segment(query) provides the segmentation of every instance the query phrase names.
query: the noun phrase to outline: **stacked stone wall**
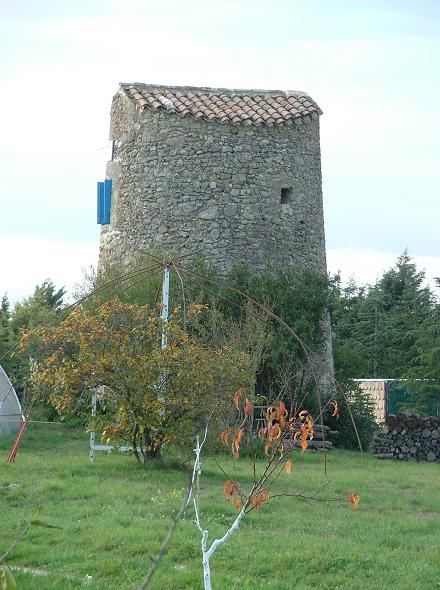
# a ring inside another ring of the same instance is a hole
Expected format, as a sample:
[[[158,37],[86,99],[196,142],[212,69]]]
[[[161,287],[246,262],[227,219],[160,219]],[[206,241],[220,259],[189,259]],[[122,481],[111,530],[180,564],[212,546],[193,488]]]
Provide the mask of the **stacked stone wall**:
[[[405,413],[404,414],[390,415],[386,418],[386,424],[379,433],[375,434],[372,444],[372,451],[375,457],[383,459],[390,458],[418,461],[440,462],[440,417],[433,417],[423,418],[417,414]]]

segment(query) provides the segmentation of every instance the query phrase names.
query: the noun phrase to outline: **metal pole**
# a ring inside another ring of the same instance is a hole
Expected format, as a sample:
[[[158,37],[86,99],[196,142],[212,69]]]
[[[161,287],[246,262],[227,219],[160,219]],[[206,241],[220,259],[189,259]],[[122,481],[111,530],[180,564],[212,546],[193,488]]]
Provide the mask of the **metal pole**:
[[[90,434],[90,446],[89,453],[90,461],[93,465],[94,461],[95,445],[95,431],[91,431]],[[92,396],[92,418],[95,418],[96,416],[97,401],[97,397],[95,393]]]
[[[161,346],[163,350],[167,347],[166,324],[168,322],[169,312],[169,294],[170,272],[170,267],[167,263],[164,268],[163,274],[162,297],[162,307],[161,318],[164,323],[162,330],[162,342]]]

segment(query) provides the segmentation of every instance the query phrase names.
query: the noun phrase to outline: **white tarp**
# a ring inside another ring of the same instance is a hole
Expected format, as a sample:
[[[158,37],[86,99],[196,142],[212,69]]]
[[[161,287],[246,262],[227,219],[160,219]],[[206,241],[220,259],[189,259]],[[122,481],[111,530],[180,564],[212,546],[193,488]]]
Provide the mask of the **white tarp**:
[[[15,391],[3,368],[0,366],[0,436],[3,436],[12,432],[18,431],[20,424],[24,419],[22,412],[21,406]]]

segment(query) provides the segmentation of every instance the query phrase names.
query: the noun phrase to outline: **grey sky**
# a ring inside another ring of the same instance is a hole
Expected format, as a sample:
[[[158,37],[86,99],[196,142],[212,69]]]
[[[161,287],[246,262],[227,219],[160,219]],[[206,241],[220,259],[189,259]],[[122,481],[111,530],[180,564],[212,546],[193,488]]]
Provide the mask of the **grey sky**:
[[[1,133],[0,156],[2,179],[0,191],[0,258],[16,256],[0,288],[16,295],[32,288],[22,277],[35,281],[50,276],[65,282],[79,277],[79,267],[95,260],[99,232],[95,212],[95,184],[105,173],[111,99],[121,81],[252,88],[306,89],[321,107],[322,154],[327,243],[331,269],[341,268],[365,280],[407,248],[433,275],[439,263],[440,120],[437,111],[440,100],[440,2],[431,1],[257,1],[181,1],[155,2],[132,0],[63,2],[43,0],[0,1],[0,123]],[[51,242],[59,257],[51,256]],[[63,248],[69,252],[63,265]]]

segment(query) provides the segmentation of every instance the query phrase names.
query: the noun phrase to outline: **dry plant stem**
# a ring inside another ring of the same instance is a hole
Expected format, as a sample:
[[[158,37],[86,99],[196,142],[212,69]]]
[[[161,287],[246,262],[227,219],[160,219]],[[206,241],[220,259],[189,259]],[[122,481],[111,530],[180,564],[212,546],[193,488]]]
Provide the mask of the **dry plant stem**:
[[[0,565],[4,563],[4,562],[12,552],[17,545],[24,537],[28,532],[32,526],[29,522],[20,532],[10,546],[2,556],[0,556]]]
[[[178,513],[173,517],[171,525],[159,551],[156,557],[152,561],[152,565],[148,574],[140,587],[140,590],[146,590],[150,587],[152,579],[156,572],[164,556],[168,551],[178,523],[182,518],[184,514],[191,494],[193,482],[190,474],[189,480],[184,498]]]
[[[317,497],[318,494],[322,492],[325,488],[332,480],[328,480],[318,489],[310,495],[305,495],[303,491],[295,493],[283,493],[275,494],[271,495],[271,499],[281,497],[292,497],[310,504],[314,502],[337,502],[344,501],[345,503],[345,498],[341,499],[341,498],[334,499],[322,498]]]

